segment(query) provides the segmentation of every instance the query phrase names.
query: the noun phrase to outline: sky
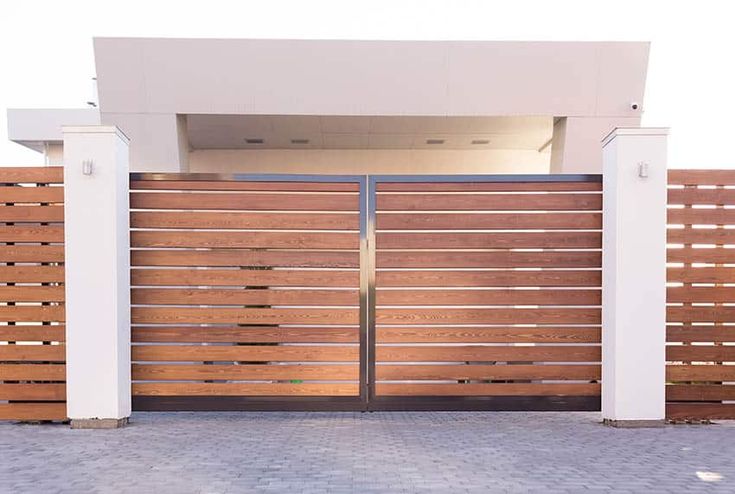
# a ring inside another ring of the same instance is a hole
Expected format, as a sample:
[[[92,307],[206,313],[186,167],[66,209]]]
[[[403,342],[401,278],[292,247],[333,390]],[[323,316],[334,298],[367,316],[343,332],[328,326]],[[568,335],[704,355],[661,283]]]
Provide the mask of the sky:
[[[91,95],[91,78],[95,75],[92,38],[97,36],[421,40],[497,40],[652,41],[643,114],[643,125],[670,127],[669,166],[697,168],[735,168],[735,155],[732,144],[735,112],[735,3],[731,0],[503,0],[307,0],[196,0],[129,0],[113,2],[108,0],[0,0],[0,165],[26,165],[42,163],[42,156],[7,140],[6,108],[82,108]]]

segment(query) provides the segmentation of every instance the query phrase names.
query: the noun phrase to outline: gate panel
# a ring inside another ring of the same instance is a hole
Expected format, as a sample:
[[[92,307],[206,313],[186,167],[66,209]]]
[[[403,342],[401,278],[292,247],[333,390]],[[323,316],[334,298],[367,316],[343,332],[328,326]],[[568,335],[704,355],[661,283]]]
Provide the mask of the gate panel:
[[[364,402],[365,350],[365,308],[359,304],[367,289],[359,266],[364,244],[364,179],[359,177],[237,176],[134,174],[131,181],[132,347],[133,396],[135,409],[289,409],[360,408]]]
[[[601,177],[556,176],[530,177],[497,176],[447,177],[371,177],[370,234],[376,241],[370,255],[375,268],[370,295],[374,303],[371,324],[371,407],[377,409],[599,409],[601,368]]]

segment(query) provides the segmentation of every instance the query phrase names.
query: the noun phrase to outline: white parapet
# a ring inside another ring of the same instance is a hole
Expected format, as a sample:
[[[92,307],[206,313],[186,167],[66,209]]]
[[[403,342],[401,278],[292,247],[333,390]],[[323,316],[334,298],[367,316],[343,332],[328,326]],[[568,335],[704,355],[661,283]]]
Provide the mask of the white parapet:
[[[125,423],[131,411],[130,336],[129,176],[128,138],[115,126],[75,126],[63,128],[64,146],[66,300],[67,362],[67,410],[73,427],[114,427]]]
[[[603,140],[603,177],[602,344],[602,417],[605,423],[618,426],[642,426],[662,424],[665,418],[665,362],[666,280],[667,128],[617,128]]]

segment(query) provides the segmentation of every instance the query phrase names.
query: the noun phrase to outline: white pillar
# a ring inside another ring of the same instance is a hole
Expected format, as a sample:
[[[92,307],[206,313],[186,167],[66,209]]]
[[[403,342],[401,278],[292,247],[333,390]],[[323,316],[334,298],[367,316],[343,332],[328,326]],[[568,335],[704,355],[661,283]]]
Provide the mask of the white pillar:
[[[128,138],[115,126],[77,126],[63,128],[64,146],[66,303],[67,361],[67,410],[73,428],[107,428],[118,427],[126,423],[131,411],[130,342],[130,295]]]
[[[602,416],[605,423],[616,426],[653,426],[663,424],[665,414],[666,229],[667,179],[666,161],[667,129],[653,128],[616,128],[603,141],[603,164],[602,359]]]

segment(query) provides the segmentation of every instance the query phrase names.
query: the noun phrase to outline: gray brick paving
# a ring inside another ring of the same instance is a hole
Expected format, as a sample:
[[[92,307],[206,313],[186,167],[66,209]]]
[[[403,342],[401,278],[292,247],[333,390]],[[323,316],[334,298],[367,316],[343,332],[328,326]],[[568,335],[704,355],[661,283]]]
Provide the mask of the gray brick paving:
[[[669,426],[659,429],[610,429],[597,423],[598,413],[433,413],[135,413],[130,426],[121,430],[71,430],[67,426],[0,424],[0,492],[5,493],[295,493],[369,493],[604,492],[735,492],[735,423],[729,422],[708,426]],[[721,480],[704,482],[697,474],[705,476]]]

